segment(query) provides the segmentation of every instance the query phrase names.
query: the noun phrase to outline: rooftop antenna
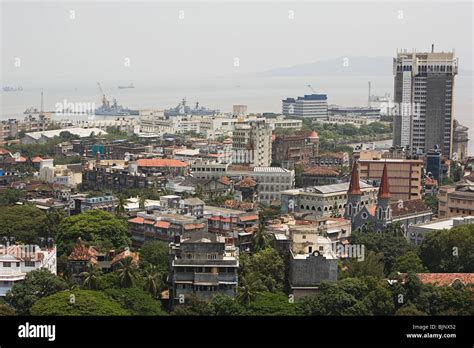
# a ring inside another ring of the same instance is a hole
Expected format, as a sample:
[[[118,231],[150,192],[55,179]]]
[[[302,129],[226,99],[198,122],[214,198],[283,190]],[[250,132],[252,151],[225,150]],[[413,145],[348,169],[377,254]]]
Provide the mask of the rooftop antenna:
[[[432,44],[431,54],[432,53],[434,53],[434,44]]]
[[[307,87],[310,88],[313,93],[316,93],[312,86],[309,84],[308,83]]]

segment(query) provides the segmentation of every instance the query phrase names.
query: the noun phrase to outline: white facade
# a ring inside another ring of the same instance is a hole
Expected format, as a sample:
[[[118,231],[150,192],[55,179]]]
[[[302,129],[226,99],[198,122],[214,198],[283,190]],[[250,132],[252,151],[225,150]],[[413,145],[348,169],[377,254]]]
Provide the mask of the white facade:
[[[56,247],[50,248],[41,248],[36,245],[12,245],[10,246],[0,245],[0,297],[5,296],[7,292],[11,289],[15,282],[23,280],[27,273],[37,269],[44,268],[48,269],[52,274],[57,274],[57,262]]]

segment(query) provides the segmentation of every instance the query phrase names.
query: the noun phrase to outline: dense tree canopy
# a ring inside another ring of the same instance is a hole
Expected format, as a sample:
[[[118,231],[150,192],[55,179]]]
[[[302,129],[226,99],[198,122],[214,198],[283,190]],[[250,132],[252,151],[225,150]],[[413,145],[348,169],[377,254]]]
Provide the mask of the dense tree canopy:
[[[4,206],[0,207],[0,237],[14,237],[17,243],[34,244],[38,244],[39,238],[48,236],[49,229],[47,215],[41,210],[32,205],[28,204],[24,205]]]
[[[102,292],[89,290],[80,290],[76,289],[72,291],[66,290],[41,299],[34,304],[31,310],[31,315],[48,316],[126,316],[131,314],[117,302],[110,298]]]
[[[396,258],[413,249],[412,248],[406,239],[399,225],[396,224],[386,227],[382,233],[379,233],[371,231],[357,231],[352,234],[353,240],[351,241],[355,244],[360,244],[365,246],[365,252],[372,251],[376,253],[381,253],[383,256],[385,276],[391,273]]]
[[[161,274],[166,276],[168,274],[168,270],[169,252],[167,243],[159,241],[148,241],[143,244],[140,250],[140,263],[145,266],[149,264],[157,266],[158,270]]]
[[[127,223],[125,220],[118,218],[107,212],[97,209],[93,209],[80,214],[69,217],[63,220],[59,225],[56,239],[58,246],[58,254],[64,253],[68,254],[79,236],[82,240],[101,249],[107,250],[112,249],[122,250],[131,244],[129,236]]]
[[[16,282],[6,296],[5,301],[21,315],[29,315],[32,305],[42,298],[50,295],[62,290],[66,289],[67,286],[65,281],[61,278],[53,274],[48,269],[39,269],[27,273],[25,279],[20,282]]]
[[[420,247],[420,256],[422,261],[431,272],[451,272],[470,273],[474,272],[474,225],[461,225],[448,230],[436,231],[428,233],[425,237],[423,242]]]
[[[131,315],[155,316],[167,314],[163,310],[159,301],[154,299],[151,295],[139,288],[135,287],[134,288],[118,289],[109,289],[105,290],[105,294],[111,298],[115,301],[121,304],[122,307],[129,311]]]

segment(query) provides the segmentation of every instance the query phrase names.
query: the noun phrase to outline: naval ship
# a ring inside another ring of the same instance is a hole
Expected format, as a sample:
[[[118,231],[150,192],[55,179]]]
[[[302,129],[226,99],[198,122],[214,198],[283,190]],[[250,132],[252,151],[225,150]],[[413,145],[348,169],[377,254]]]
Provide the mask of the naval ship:
[[[105,93],[104,93],[100,83],[97,83],[100,91],[102,95],[102,105],[95,109],[95,115],[106,116],[139,116],[139,110],[134,110],[126,108],[118,104],[116,99],[114,98],[111,105],[109,101],[106,97]]]
[[[209,109],[205,107],[199,106],[199,102],[196,102],[194,108],[191,107],[186,104],[186,98],[183,98],[181,102],[177,106],[173,108],[167,109],[164,111],[164,115],[167,116],[193,115],[198,116],[203,116],[219,114],[221,110],[215,109],[216,110]]]

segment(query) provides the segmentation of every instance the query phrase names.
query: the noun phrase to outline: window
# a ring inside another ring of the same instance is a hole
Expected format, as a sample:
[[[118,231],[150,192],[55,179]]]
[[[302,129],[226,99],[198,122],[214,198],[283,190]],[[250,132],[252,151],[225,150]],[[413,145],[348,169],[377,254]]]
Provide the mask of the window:
[[[3,262],[3,267],[11,267],[11,262]]]
[[[33,261],[25,261],[25,267],[35,267],[35,262]]]

